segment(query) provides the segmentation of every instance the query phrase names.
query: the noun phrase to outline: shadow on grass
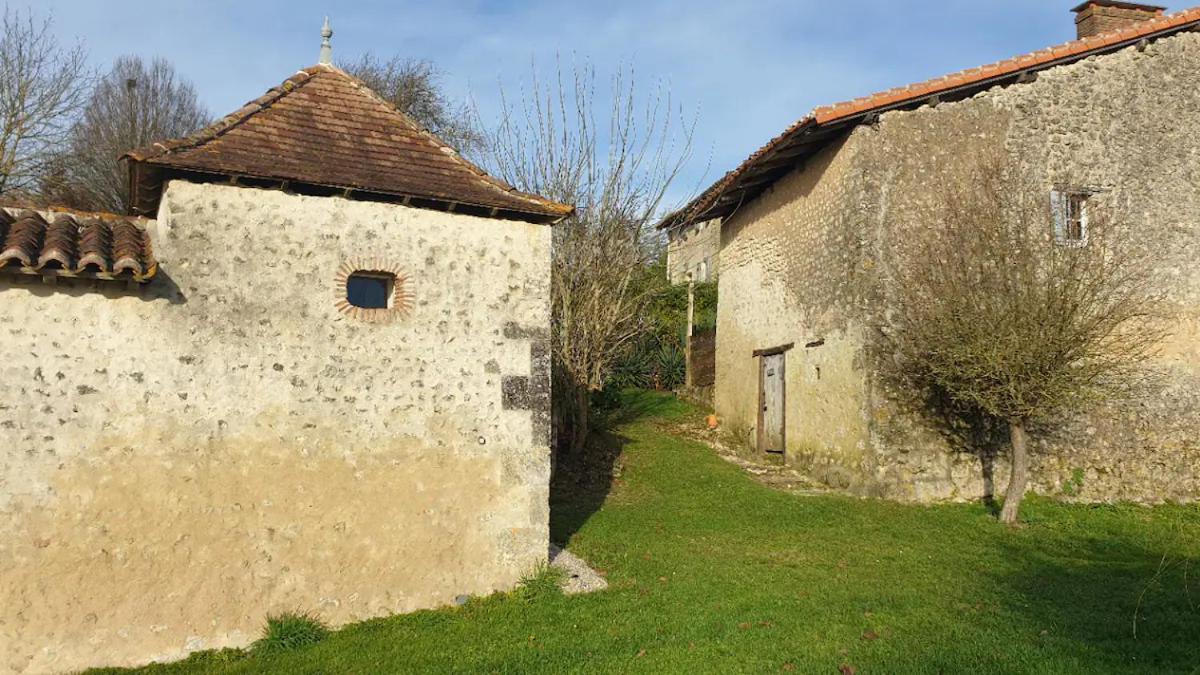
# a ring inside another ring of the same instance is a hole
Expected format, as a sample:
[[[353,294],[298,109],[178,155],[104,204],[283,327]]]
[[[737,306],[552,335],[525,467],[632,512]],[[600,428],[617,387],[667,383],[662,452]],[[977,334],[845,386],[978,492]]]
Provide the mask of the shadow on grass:
[[[605,430],[592,430],[584,452],[577,456],[560,456],[556,465],[550,488],[550,538],[554,542],[564,547],[592,516],[601,508],[613,486],[618,463],[628,439],[618,434]]]
[[[1080,665],[1093,672],[1200,672],[1200,588],[1196,588],[1200,560],[1192,540],[1134,537],[1126,524],[1124,531],[1080,532],[1064,546],[1044,546],[1018,535],[999,545],[1010,562],[999,575],[999,587],[1008,590],[1008,610],[1029,628],[1026,638],[1034,647],[1062,654],[1075,654]]]
[[[584,451],[576,457],[564,451],[559,454],[551,481],[550,498],[550,535],[553,542],[565,546],[594,513],[601,508],[613,487],[619,473],[620,459],[630,440],[619,432],[621,427],[646,419],[679,415],[691,409],[668,393],[637,390],[628,390],[617,393],[598,394],[594,399],[592,414],[594,423]]]

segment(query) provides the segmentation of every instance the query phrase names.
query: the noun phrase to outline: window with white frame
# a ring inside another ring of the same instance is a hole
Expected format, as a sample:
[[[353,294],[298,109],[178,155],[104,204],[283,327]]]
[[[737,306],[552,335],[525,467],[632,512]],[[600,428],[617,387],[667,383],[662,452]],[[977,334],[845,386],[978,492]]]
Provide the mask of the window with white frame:
[[[1085,190],[1075,190],[1066,189],[1051,191],[1051,204],[1054,232],[1056,243],[1066,246],[1082,246],[1087,244],[1088,236],[1088,223],[1090,192]]]

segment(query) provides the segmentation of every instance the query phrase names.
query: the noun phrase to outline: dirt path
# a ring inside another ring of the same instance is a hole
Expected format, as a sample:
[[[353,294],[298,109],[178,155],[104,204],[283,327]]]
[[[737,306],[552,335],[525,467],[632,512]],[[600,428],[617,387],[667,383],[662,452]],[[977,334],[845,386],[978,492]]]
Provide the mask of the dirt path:
[[[779,463],[773,463],[766,459],[761,460],[748,457],[746,451],[740,452],[729,442],[727,435],[720,430],[712,430],[707,427],[703,418],[698,417],[681,422],[664,422],[660,425],[667,433],[699,442],[709,446],[724,460],[737,466],[759,483],[790,493],[802,495],[830,494],[832,491],[799,471]]]

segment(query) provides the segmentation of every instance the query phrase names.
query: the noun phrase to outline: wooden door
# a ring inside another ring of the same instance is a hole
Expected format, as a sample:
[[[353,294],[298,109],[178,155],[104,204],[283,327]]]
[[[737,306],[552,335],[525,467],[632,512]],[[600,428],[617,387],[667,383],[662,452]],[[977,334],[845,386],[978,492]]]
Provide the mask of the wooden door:
[[[760,403],[758,431],[759,451],[771,453],[783,453],[785,449],[785,361],[786,353],[763,354],[760,358]]]

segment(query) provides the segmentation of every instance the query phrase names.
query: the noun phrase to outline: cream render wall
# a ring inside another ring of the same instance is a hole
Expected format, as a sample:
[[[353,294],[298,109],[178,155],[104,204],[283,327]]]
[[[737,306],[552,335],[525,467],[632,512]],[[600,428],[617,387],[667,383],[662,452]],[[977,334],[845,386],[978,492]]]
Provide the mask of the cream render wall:
[[[785,434],[788,461],[817,473],[834,484],[845,484],[844,466],[866,451],[868,430],[865,415],[866,384],[853,365],[861,336],[853,311],[861,242],[855,224],[858,214],[849,206],[855,202],[859,183],[853,179],[857,151],[853,143],[832,145],[810,161],[806,170],[790,173],[763,197],[743,207],[723,226],[719,291],[715,407],[740,437],[753,444],[758,415],[758,361],[753,351],[793,344],[786,355],[785,384],[787,399]],[[805,346],[822,341],[821,347]]]
[[[45,672],[177,658],[192,650],[246,644],[256,637],[268,611],[311,610],[334,624],[450,603],[458,597],[509,588],[546,557],[548,538],[548,359],[550,229],[543,225],[484,219],[399,206],[176,181],[169,185],[151,233],[162,275],[143,296],[7,284],[0,286],[0,328],[5,336],[0,412],[0,671]],[[374,258],[405,271],[413,301],[412,313],[390,324],[370,324],[338,312],[334,279],[340,264],[358,258]]]
[[[912,218],[939,182],[966,169],[977,157],[999,151],[1013,167],[1046,186],[1075,185],[1102,188],[1096,202],[1118,222],[1139,232],[1141,244],[1154,251],[1178,322],[1153,370],[1161,376],[1154,392],[1080,411],[1061,428],[1040,432],[1033,479],[1038,492],[1085,500],[1192,500],[1200,497],[1200,270],[1200,97],[1200,34],[1184,34],[1042,72],[1035,82],[993,89],[966,101],[882,115],[877,124],[861,126],[725,220],[722,235],[716,405],[727,424],[752,441],[757,415],[758,365],[751,351],[795,342],[787,360],[787,461],[808,468],[831,485],[856,493],[922,501],[976,498],[1002,489],[1007,470],[1003,455],[959,445],[915,415],[909,393],[895,390],[880,378],[872,348],[880,344],[871,331],[883,309],[876,301],[887,286],[888,242],[919,234],[923,223]]]

